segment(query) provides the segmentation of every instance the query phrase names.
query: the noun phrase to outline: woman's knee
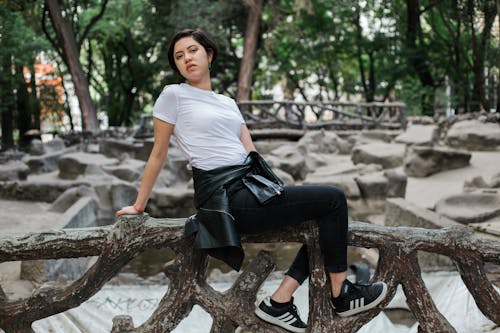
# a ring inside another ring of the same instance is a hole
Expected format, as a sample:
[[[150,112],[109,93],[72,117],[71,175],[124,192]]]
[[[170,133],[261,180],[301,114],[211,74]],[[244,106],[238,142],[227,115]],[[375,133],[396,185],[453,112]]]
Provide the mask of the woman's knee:
[[[343,190],[337,187],[333,186],[329,186],[329,194],[331,198],[332,202],[343,206],[347,204],[347,200],[345,194]]]

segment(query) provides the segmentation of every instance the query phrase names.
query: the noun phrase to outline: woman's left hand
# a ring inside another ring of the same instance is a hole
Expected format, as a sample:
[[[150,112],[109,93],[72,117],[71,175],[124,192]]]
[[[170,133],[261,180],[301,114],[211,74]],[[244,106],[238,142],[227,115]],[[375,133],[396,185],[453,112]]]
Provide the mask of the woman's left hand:
[[[139,211],[132,205],[133,206],[128,206],[124,207],[118,211],[116,212],[115,217],[118,217],[122,215],[135,215],[143,213]]]

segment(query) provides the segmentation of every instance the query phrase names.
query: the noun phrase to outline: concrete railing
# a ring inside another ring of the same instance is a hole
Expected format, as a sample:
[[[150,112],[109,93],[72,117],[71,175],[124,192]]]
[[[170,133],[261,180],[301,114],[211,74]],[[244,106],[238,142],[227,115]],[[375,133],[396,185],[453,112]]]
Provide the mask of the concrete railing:
[[[304,102],[284,100],[279,101],[271,100],[253,100],[251,101],[239,101],[238,105],[250,129],[263,128],[314,129],[324,128],[345,129],[369,129],[373,128],[388,129],[402,129],[406,128],[405,104],[401,102],[373,102],[369,103],[355,102],[340,102],[336,101],[324,102]]]
[[[130,316],[118,316],[114,318],[112,332],[171,332],[197,303],[213,317],[212,332],[233,332],[239,327],[255,332],[277,333],[285,331],[265,323],[252,314],[257,291],[275,266],[270,253],[262,251],[243,271],[231,288],[224,292],[217,292],[207,282],[208,257],[203,253],[193,249],[193,239],[182,236],[185,219],[156,219],[144,214],[140,216],[123,216],[113,225],[104,227],[60,230],[16,236],[0,235],[0,262],[25,260],[71,258],[98,255],[97,261],[82,277],[63,288],[39,288],[28,298],[14,301],[8,300],[0,286],[0,326],[6,333],[21,332],[32,332],[31,325],[34,321],[62,312],[79,305],[96,293],[138,253],[153,248],[171,248],[178,256],[164,268],[170,283],[168,291],[148,320],[136,328]],[[419,332],[456,332],[436,307],[421,277],[421,272],[417,259],[417,251],[427,251],[447,256],[455,262],[463,280],[483,314],[500,326],[500,297],[487,278],[483,267],[486,262],[500,265],[500,242],[479,238],[468,227],[453,227],[434,230],[405,227],[383,227],[360,222],[351,222],[349,228],[349,246],[377,248],[380,256],[374,279],[386,281],[389,289],[387,298],[376,308],[353,317],[341,318],[334,314],[329,303],[329,283],[325,274],[318,241],[318,232],[315,222],[308,222],[300,226],[244,238],[244,242],[258,243],[279,242],[303,242],[308,245],[311,274],[309,282],[309,304],[308,332],[355,332],[377,315],[394,296],[398,285],[402,285],[410,310],[419,324]]]

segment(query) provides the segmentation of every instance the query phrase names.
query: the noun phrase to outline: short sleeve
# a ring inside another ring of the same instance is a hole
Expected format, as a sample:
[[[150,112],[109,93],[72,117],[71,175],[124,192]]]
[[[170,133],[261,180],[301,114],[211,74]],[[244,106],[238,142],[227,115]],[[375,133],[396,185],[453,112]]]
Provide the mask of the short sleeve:
[[[153,117],[154,117],[172,124],[176,124],[178,111],[177,102],[177,98],[175,93],[175,89],[172,85],[167,85],[162,92],[156,101],[154,105],[153,112]]]
[[[235,111],[238,117],[239,117],[242,124],[245,124],[245,121],[239,108],[236,102],[233,99],[234,109]]]

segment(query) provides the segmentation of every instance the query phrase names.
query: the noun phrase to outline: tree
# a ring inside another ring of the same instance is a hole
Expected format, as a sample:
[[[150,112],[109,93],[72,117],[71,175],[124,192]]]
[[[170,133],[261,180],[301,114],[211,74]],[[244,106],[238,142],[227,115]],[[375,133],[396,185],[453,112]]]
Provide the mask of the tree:
[[[166,83],[178,82],[183,79],[168,69],[167,50],[169,39],[176,31],[187,28],[201,28],[210,35],[216,41],[219,48],[218,60],[212,65],[212,80],[214,84],[214,89],[222,93],[235,97],[237,93],[238,74],[241,58],[238,54],[243,45],[243,39],[248,15],[248,11],[242,1],[209,1],[200,6],[200,2],[195,0],[174,0],[170,1],[156,0],[149,0],[149,13],[143,17],[147,29],[150,33],[150,38],[156,42],[155,51],[160,70],[156,74],[156,83],[151,93],[156,97]]]
[[[71,18],[68,10],[60,6],[58,0],[45,0],[45,10],[49,15],[56,34],[57,44],[53,39],[46,31],[47,36],[60,55],[70,72],[84,121],[84,125],[87,130],[98,130],[98,125],[96,111],[91,98],[89,88],[88,82],[79,59],[81,46],[87,34],[92,27],[102,16],[109,0],[102,0],[101,5],[101,9],[85,27],[82,32],[78,41],[77,41],[75,32],[69,18]],[[74,13],[80,5],[77,0],[73,1]]]
[[[14,3],[0,3],[0,106],[2,129],[2,150],[14,147],[14,134],[16,127],[19,131],[20,145],[24,146],[29,142],[25,134],[29,129],[40,129],[39,112],[39,102],[36,95],[36,89],[33,79],[35,75],[33,68],[37,54],[48,46],[43,39],[39,38],[34,30],[28,25],[28,21],[23,15],[29,18],[36,17],[36,13],[31,12],[35,5],[22,2]],[[25,77],[25,69],[31,77],[29,85]]]
[[[466,1],[451,1],[450,6],[446,8],[444,3],[440,3],[438,8],[439,16],[447,30],[448,35],[447,42],[453,46],[456,63],[463,62],[463,67],[465,71],[472,73],[472,92],[465,92],[465,96],[470,96],[470,102],[467,98],[464,103],[465,110],[489,109],[491,103],[486,96],[484,84],[485,80],[485,64],[488,60],[487,54],[491,48],[490,41],[493,25],[498,9],[494,1],[489,0],[479,1],[470,0]],[[488,62],[494,66],[499,63],[493,59]]]
[[[161,70],[160,62],[156,49],[158,41],[151,38],[151,33],[145,26],[142,18],[147,16],[150,7],[140,0],[126,0],[110,3],[109,8],[102,20],[98,22],[90,35],[85,49],[91,85],[97,92],[99,96],[99,107],[107,112],[110,126],[131,125],[137,112],[142,110],[144,104],[151,101],[147,98],[151,93]]]
[[[241,61],[239,74],[238,85],[237,101],[245,100],[249,100],[250,96],[254,66],[259,36],[259,28],[262,14],[263,0],[248,0],[247,2],[249,9],[247,24],[245,35],[245,41],[243,53],[243,57]]]

